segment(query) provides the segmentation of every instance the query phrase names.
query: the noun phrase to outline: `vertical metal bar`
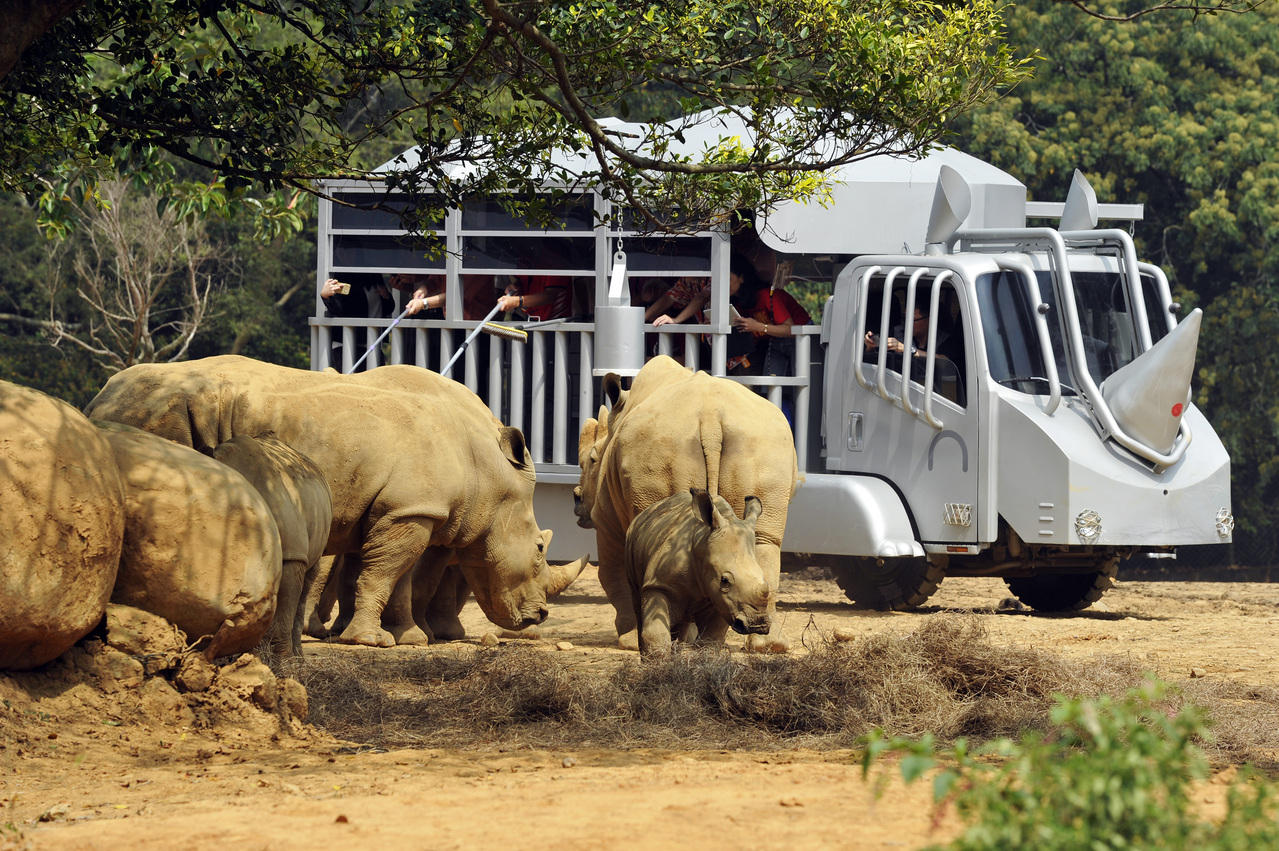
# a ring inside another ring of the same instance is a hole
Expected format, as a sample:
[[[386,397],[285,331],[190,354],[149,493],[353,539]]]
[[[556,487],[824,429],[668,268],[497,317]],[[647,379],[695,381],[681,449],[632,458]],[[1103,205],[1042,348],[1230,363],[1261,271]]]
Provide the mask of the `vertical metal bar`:
[[[503,419],[502,411],[503,369],[503,352],[505,343],[501,338],[491,337],[489,341],[488,372],[488,388],[487,395],[489,408],[499,420]]]
[[[403,332],[400,327],[396,327],[391,331],[390,338],[391,344],[390,363],[395,364],[400,364],[404,363],[404,344],[402,336]]]
[[[532,340],[532,370],[531,389],[532,395],[531,418],[531,451],[535,462],[545,462],[547,457],[545,443],[547,359],[546,354],[546,332],[529,329]]]
[[[712,235],[710,321],[712,327],[711,340],[711,362],[706,368],[714,375],[723,377],[726,373],[727,345],[727,333],[731,333],[732,327],[729,318],[731,247],[731,237],[726,228],[721,227]]]
[[[795,388],[794,413],[794,430],[798,467],[800,474],[806,471],[810,393],[809,382],[811,378],[810,355],[811,334],[801,334],[796,336],[796,377],[804,381]],[[860,371],[860,362],[854,366]]]
[[[578,406],[578,424],[584,423],[588,419],[594,417],[597,411],[595,405],[593,379],[593,332],[586,331],[581,334],[582,340],[579,357]]]
[[[672,353],[671,335],[660,333],[658,335],[658,344],[657,351],[659,355],[670,357]]]
[[[453,209],[447,213],[445,224],[446,247],[445,268],[446,291],[445,298],[445,318],[455,321],[464,320],[463,309],[464,297],[461,272],[462,245],[461,228],[461,210]]]
[[[428,349],[429,337],[428,329],[424,328],[417,328],[412,331],[414,337],[415,365],[421,368],[427,368],[429,363],[429,353]]]
[[[869,285],[871,277],[879,272],[881,267],[876,265],[866,268],[860,280],[858,298],[858,308],[855,322],[856,332],[856,341],[854,345],[854,361],[852,368],[857,381],[865,390],[873,390],[872,384],[868,381],[863,373],[863,365],[865,354],[865,341]]]
[[[905,271],[905,266],[898,266],[890,270],[886,276],[883,291],[878,351],[877,391],[882,398],[891,403],[896,403],[897,399],[886,387],[887,365],[887,342],[889,338],[890,329],[891,292],[893,282],[898,275]],[[902,388],[905,392],[908,377],[903,376]],[[907,355],[903,355],[903,370],[909,365],[904,360]]]
[[[684,333],[684,365],[695,371],[699,369],[700,351],[698,334]]]
[[[930,317],[926,355],[926,365],[923,398],[923,417],[933,428],[943,429],[943,422],[932,414],[932,403],[935,394],[932,389],[935,372],[936,358],[937,313],[939,309],[941,288],[943,282],[953,276],[953,272],[945,269],[933,279],[930,306]]]
[[[439,364],[447,364],[452,360],[455,350],[453,343],[455,331],[450,328],[440,328],[439,345]]]
[[[463,351],[462,356],[464,367],[464,378],[466,386],[478,395],[480,395],[478,388],[478,379],[476,351],[475,347],[468,345]]]
[[[327,326],[311,326],[310,331],[310,370],[319,371],[328,366],[331,355],[331,348],[325,344],[329,335]]]
[[[356,347],[356,330],[354,327],[345,325],[341,327],[343,343],[342,348],[342,367],[341,371],[345,374],[350,371],[357,357],[355,353]]]
[[[568,397],[568,367],[567,363],[568,349],[566,332],[556,331],[554,335],[554,350],[553,427],[552,462],[556,464],[566,464]]]
[[[509,395],[510,403],[510,411],[507,424],[519,429],[527,435],[524,416],[525,381],[526,359],[525,344],[517,341],[511,341],[510,347]]]

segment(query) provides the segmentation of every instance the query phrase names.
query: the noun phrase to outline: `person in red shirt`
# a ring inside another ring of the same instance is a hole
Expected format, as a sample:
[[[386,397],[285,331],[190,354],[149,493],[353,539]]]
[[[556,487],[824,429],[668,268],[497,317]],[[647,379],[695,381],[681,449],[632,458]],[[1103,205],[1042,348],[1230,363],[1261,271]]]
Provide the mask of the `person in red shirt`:
[[[739,362],[748,374],[791,374],[794,348],[793,326],[810,324],[811,316],[785,289],[770,287],[753,274],[753,267],[743,258],[742,263],[752,274],[743,274],[744,282],[732,300],[740,315],[732,320],[736,329],[751,334],[755,339],[755,345]]]
[[[568,316],[571,305],[572,293],[570,285],[572,279],[567,277],[540,275],[519,277],[513,287],[508,287],[507,292],[498,298],[498,304],[503,312],[518,309],[541,321]]]

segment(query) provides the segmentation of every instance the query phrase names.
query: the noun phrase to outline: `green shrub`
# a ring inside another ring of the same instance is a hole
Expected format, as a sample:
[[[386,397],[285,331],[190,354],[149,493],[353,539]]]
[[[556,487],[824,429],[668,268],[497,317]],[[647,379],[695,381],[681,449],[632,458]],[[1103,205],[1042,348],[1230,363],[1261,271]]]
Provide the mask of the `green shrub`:
[[[1033,849],[1044,851],[1106,851],[1113,849],[1250,849],[1279,847],[1279,824],[1274,820],[1270,789],[1246,774],[1228,791],[1228,814],[1221,824],[1206,822],[1190,807],[1190,783],[1207,775],[1207,763],[1194,741],[1209,735],[1201,711],[1189,706],[1173,716],[1159,709],[1168,687],[1152,680],[1119,700],[1106,696],[1082,701],[1057,696],[1052,735],[1028,734],[1019,741],[1002,738],[970,752],[964,739],[939,752],[930,736],[915,740],[870,735],[864,759],[865,771],[884,754],[899,753],[902,776],[908,783],[934,771],[934,798],[939,809],[953,806],[968,827],[949,847],[958,851]]]

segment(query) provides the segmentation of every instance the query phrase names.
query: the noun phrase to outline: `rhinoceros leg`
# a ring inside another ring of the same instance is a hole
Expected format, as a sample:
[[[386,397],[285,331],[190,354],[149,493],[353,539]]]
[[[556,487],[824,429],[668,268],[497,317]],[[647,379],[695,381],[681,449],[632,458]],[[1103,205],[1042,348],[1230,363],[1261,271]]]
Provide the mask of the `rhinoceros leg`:
[[[646,655],[656,653],[669,653],[672,645],[672,613],[669,599],[665,594],[654,592],[643,596],[640,607],[642,614],[642,628],[637,630],[638,651]]]
[[[299,616],[304,604],[303,588],[309,568],[302,560],[291,559],[284,561],[277,597],[276,609],[267,637],[273,652],[280,657],[301,657],[301,620]]]
[[[640,646],[634,605],[632,601],[630,586],[626,576],[624,542],[624,535],[619,535],[597,526],[597,546],[599,550],[599,560],[598,577],[608,599],[615,610],[615,625],[619,638],[619,645],[622,649],[639,650]],[[669,644],[669,632],[667,638]]]
[[[336,580],[333,584],[333,596],[337,610],[337,614],[330,629],[330,635],[341,635],[353,620],[356,608],[357,581],[364,567],[359,553],[345,553],[333,564]]]
[[[458,565],[453,564],[446,567],[435,591],[426,602],[422,610],[426,621],[436,641],[453,641],[465,638],[466,632],[458,616],[470,595],[470,589]],[[418,598],[415,590],[415,605]]]
[[[322,639],[329,637],[328,623],[337,600],[337,574],[340,570],[341,556],[324,556],[319,561],[306,593],[304,606],[305,634],[311,637]]]
[[[382,612],[381,619],[382,628],[393,636],[397,645],[422,645],[431,643],[430,631],[425,631],[414,617],[414,596],[416,592],[416,577],[418,570],[416,563],[396,584],[387,603]]]
[[[345,643],[389,647],[396,643],[395,635],[381,627],[382,615],[398,582],[408,573],[417,559],[429,547],[432,523],[421,518],[397,521],[381,518],[368,530],[360,557],[362,567],[356,581],[355,608],[352,620],[341,633],[340,640]],[[416,627],[411,617],[411,580],[404,596],[408,604],[409,623]]]
[[[763,653],[787,653],[790,648],[789,641],[783,634],[780,619],[776,617],[776,598],[780,577],[781,550],[779,544],[756,540],[756,556],[771,592],[767,612],[770,619],[770,632],[766,635],[748,635],[746,639],[747,651]]]

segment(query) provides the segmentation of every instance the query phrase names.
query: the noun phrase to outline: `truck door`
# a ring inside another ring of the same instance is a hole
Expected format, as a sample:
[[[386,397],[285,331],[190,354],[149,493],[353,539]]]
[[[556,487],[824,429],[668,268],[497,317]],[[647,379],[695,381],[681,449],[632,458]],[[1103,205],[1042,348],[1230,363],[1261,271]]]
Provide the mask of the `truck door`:
[[[841,400],[839,439],[828,442],[828,469],[871,474],[889,481],[901,494],[915,522],[920,541],[925,544],[976,544],[979,471],[979,412],[972,322],[963,280],[953,271],[928,266],[870,266],[855,271],[848,305],[839,331],[847,335],[838,355],[849,368],[840,370],[843,388]],[[828,419],[828,435],[835,424]]]

